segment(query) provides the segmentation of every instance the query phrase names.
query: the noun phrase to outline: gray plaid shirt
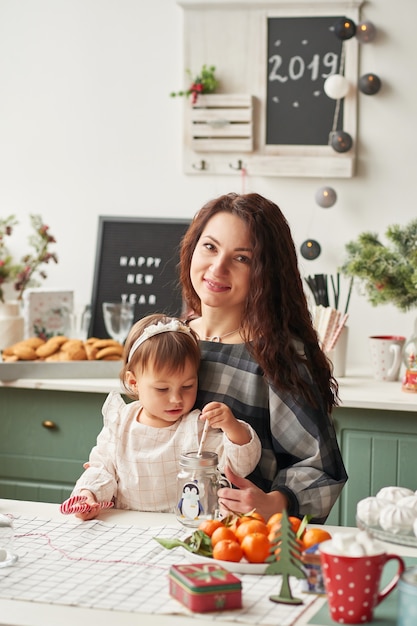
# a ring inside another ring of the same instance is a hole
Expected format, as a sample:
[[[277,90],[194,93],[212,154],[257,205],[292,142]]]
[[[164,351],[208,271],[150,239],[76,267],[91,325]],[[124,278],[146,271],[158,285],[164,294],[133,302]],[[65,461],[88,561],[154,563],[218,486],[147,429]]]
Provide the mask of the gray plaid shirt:
[[[296,403],[292,395],[279,393],[268,385],[259,366],[249,353],[244,344],[226,344],[201,341],[202,361],[199,373],[199,389],[196,406],[201,407],[213,400],[224,402],[238,419],[246,421],[255,429],[262,443],[262,457],[256,469],[248,478],[265,491],[279,490],[289,498],[288,515],[313,515],[312,522],[320,523],[324,522],[347,480],[347,476],[337,441],[331,417],[325,409],[314,409],[303,401]]]

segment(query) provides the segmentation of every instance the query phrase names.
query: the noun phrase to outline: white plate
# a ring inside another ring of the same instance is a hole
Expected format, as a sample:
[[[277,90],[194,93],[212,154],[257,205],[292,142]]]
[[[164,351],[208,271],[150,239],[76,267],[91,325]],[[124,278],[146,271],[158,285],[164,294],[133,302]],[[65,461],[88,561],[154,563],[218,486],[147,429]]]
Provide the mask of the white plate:
[[[269,563],[248,563],[247,561],[233,562],[215,559],[190,552],[187,550],[183,549],[183,551],[190,562],[197,563],[212,563],[214,562],[223,567],[230,572],[234,573],[258,575],[262,574],[263,575]]]

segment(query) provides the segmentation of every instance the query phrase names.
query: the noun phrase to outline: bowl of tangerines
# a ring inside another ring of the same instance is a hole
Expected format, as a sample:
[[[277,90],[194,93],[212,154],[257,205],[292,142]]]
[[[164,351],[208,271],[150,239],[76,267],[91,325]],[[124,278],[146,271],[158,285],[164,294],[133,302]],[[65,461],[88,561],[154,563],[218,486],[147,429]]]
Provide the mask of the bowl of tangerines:
[[[155,538],[162,546],[168,549],[182,547],[189,553],[190,561],[199,562],[209,559],[219,561],[228,571],[244,573],[263,573],[272,558],[279,559],[280,539],[283,523],[283,513],[275,513],[267,520],[255,510],[245,514],[239,514],[233,513],[221,519],[207,519],[202,521],[194,532],[183,540],[177,539]],[[301,560],[307,555],[313,554],[318,544],[331,538],[330,533],[322,527],[308,525],[310,517],[306,516],[302,519],[288,515],[287,519],[293,536],[297,544]]]

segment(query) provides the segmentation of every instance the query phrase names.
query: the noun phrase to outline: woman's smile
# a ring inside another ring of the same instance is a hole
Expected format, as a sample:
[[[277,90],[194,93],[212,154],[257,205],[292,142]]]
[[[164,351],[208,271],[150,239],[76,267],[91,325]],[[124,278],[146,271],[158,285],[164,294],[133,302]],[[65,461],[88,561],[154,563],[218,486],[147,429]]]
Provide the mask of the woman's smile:
[[[206,277],[204,277],[203,281],[204,281],[209,290],[217,292],[227,291],[230,290],[230,286],[223,284],[213,280]]]

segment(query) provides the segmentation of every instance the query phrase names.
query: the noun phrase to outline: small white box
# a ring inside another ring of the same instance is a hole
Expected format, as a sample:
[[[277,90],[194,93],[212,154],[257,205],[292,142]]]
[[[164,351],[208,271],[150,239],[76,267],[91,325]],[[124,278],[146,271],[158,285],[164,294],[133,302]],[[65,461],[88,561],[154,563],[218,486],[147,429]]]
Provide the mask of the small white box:
[[[25,290],[23,297],[23,311],[25,323],[25,327],[24,334],[25,338],[36,336],[46,339],[58,335],[67,335],[71,330],[71,321],[74,305],[74,292],[69,290],[40,289],[34,288]]]

